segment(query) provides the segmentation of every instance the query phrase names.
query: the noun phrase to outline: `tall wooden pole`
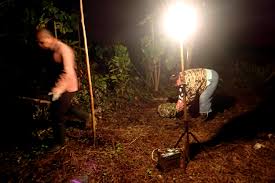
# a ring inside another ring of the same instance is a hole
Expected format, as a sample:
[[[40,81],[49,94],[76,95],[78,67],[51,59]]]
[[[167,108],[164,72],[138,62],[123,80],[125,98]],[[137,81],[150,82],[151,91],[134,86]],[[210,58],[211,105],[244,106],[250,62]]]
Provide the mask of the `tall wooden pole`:
[[[181,70],[183,78],[180,79],[183,79],[184,86],[186,84],[184,70],[185,66],[184,68],[184,58],[183,47],[183,43],[181,40],[180,45],[180,49],[181,65]],[[186,94],[185,92],[183,100],[184,104],[184,121],[188,120],[187,119],[187,113],[186,98]]]
[[[187,65],[186,63],[187,67],[186,65],[187,68],[185,69],[190,69],[191,67],[191,60],[192,56],[191,58],[192,52],[192,45],[190,45],[192,44],[188,45],[187,50]]]
[[[184,143],[185,153],[185,163],[184,165],[186,169],[187,160],[188,162],[189,160],[189,122],[187,118],[187,109],[186,96],[187,98],[186,89],[186,83],[184,69],[185,69],[184,64],[184,60],[183,47],[183,43],[181,40],[180,45],[181,62],[182,77],[184,86],[184,95],[183,99],[184,107],[184,123],[186,139]]]
[[[81,16],[81,20],[83,32],[84,41],[85,49],[86,61],[88,76],[89,83],[90,95],[90,102],[92,118],[93,131],[94,143],[94,147],[96,143],[96,120],[94,112],[94,101],[92,85],[91,79],[91,75],[89,59],[88,49],[87,42],[86,32],[84,19],[83,4],[82,0],[80,0],[80,6]]]

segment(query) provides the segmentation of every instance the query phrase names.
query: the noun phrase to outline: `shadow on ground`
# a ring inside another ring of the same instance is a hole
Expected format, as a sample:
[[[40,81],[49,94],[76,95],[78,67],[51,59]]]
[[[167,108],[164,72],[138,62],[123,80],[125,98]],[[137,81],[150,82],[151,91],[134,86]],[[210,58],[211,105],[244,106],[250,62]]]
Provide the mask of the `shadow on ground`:
[[[45,117],[49,115],[47,111],[42,111],[43,105],[39,106],[34,104],[29,101],[20,100],[18,97],[10,95],[3,100],[2,101],[3,108],[0,113],[1,118],[0,129],[0,150],[11,150],[17,147],[20,147],[24,149],[29,149],[33,147],[42,143],[46,145],[50,145],[52,140],[51,133],[52,122]],[[72,128],[85,129],[85,124],[83,120],[76,118],[74,114],[75,113],[71,112],[67,115],[66,128],[74,127]],[[37,133],[38,131],[42,131],[44,135],[41,136],[50,135],[45,137],[40,137]],[[43,118],[35,116],[38,112],[42,113]]]
[[[238,140],[249,141],[259,138],[267,138],[266,134],[275,132],[275,125],[274,120],[275,122],[274,116],[275,112],[273,104],[274,104],[274,97],[268,96],[253,109],[253,110],[246,112],[236,117],[231,118],[218,132],[214,137],[207,141],[203,143],[199,144],[191,144],[190,150],[192,150],[191,154],[192,158],[201,151],[204,149],[201,147],[213,147],[220,144],[229,143],[233,143]]]
[[[32,143],[32,132],[34,129],[36,125],[32,115],[33,107],[33,106],[22,103],[17,101],[14,97],[10,96],[2,101],[2,105],[4,106],[1,111],[1,119],[0,130],[1,128],[0,137],[1,149],[10,148],[15,147],[13,146],[18,146],[30,144]]]
[[[223,94],[217,94],[213,97],[212,102],[212,110],[214,115],[217,113],[221,112],[222,113],[226,110],[235,105],[236,101],[235,97]],[[188,111],[191,116],[191,117],[195,118],[199,116],[199,95],[197,95],[191,103]]]

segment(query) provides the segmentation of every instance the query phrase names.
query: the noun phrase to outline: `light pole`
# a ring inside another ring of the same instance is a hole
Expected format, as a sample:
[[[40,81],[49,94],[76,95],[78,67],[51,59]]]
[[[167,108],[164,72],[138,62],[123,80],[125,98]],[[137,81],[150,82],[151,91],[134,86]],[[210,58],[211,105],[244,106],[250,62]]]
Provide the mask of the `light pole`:
[[[191,47],[190,46],[193,39],[193,37],[197,29],[198,23],[198,16],[195,7],[190,4],[183,3],[185,2],[183,1],[178,1],[168,7],[164,17],[164,27],[165,33],[173,39],[174,39],[179,43],[180,47],[181,70],[181,72],[183,75],[182,80],[183,78],[183,84],[185,84],[184,69],[185,71],[184,62],[184,52],[183,48],[185,43],[187,46],[187,55],[188,55],[187,59],[191,59],[190,51]],[[186,103],[186,97],[184,97],[184,118],[185,122],[187,120]]]
[[[167,34],[178,42],[179,42],[180,48],[181,70],[182,77],[181,78],[182,83],[180,93],[183,94],[184,112],[184,127],[185,127],[184,131],[177,142],[175,146],[176,148],[185,134],[186,136],[184,147],[184,156],[185,162],[184,164],[185,168],[188,160],[189,162],[189,135],[191,135],[197,141],[198,141],[196,137],[189,131],[189,123],[187,117],[187,111],[186,96],[185,87],[186,85],[184,71],[185,70],[184,63],[184,52],[183,48],[185,43],[187,46],[187,59],[190,59],[190,53],[189,51],[192,40],[197,28],[198,22],[198,18],[196,10],[191,4],[186,4],[182,1],[178,1],[170,6],[168,8],[164,18],[164,28]]]

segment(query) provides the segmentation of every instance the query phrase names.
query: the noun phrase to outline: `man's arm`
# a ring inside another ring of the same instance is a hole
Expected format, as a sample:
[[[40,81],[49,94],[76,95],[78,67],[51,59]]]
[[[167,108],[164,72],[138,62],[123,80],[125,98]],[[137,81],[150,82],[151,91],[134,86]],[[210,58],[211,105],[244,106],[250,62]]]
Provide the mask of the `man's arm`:
[[[58,94],[62,95],[61,94],[65,92],[68,86],[68,83],[73,79],[74,75],[74,53],[72,49],[68,47],[64,47],[61,51],[62,62],[63,64],[63,71],[60,75],[59,78],[56,83],[54,88],[52,88],[52,93]]]

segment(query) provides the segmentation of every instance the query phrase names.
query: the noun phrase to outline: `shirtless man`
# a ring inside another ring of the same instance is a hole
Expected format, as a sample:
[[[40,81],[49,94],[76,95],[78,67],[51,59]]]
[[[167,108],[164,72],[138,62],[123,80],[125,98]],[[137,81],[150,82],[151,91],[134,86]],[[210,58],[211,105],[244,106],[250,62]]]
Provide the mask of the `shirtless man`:
[[[36,36],[39,46],[43,49],[48,49],[52,51],[53,55],[53,60],[57,63],[63,65],[63,70],[60,74],[56,81],[54,86],[49,93],[52,97],[51,112],[51,116],[53,123],[53,130],[55,142],[56,143],[51,151],[56,151],[63,147],[65,140],[65,125],[64,127],[65,119],[65,115],[71,107],[71,101],[75,94],[78,90],[78,83],[77,76],[75,68],[76,68],[74,51],[71,47],[54,37],[51,32],[46,29],[41,29],[37,31]]]

